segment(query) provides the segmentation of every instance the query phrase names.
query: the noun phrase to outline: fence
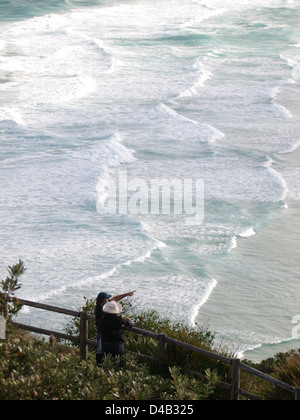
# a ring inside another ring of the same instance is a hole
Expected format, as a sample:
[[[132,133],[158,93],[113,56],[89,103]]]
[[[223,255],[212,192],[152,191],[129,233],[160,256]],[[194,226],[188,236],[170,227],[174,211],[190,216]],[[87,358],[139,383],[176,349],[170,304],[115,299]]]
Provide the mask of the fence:
[[[164,334],[152,332],[133,327],[129,330],[134,333],[158,340],[158,354],[156,360],[160,363],[166,363],[165,357],[166,353],[167,345],[173,345],[218,361],[223,363],[232,367],[231,383],[220,382],[217,386],[230,392],[231,400],[238,400],[241,395],[250,400],[259,400],[261,399],[241,389],[240,388],[241,372],[243,371],[248,374],[256,376],[294,395],[295,400],[300,400],[300,388],[289,385],[251,367],[244,364],[238,359],[229,358],[188,344],[171,338]],[[26,300],[18,299],[22,305],[75,317],[80,318],[80,337],[73,336],[58,332],[27,325],[11,321],[11,324],[21,329],[48,336],[52,336],[79,344],[81,360],[87,360],[88,356],[88,346],[93,346],[97,347],[97,341],[89,340],[88,333],[88,321],[95,321],[95,316],[89,314],[85,312],[80,312],[39,303]],[[191,372],[196,376],[205,381],[206,377],[198,372]],[[138,355],[149,359],[149,356],[138,354]]]

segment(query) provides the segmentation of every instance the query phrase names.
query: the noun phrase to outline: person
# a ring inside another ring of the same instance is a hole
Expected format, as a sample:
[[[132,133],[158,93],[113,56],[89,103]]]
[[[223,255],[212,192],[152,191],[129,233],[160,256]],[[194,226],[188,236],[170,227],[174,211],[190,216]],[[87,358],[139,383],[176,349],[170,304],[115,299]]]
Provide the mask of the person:
[[[95,313],[97,330],[98,346],[97,350],[96,355],[97,364],[100,365],[103,359],[102,341],[101,339],[100,324],[101,320],[104,315],[103,309],[104,305],[108,303],[110,301],[115,302],[119,302],[125,298],[129,296],[133,296],[135,292],[136,291],[134,291],[123,294],[113,297],[106,292],[102,292],[98,294],[96,302],[96,306]]]
[[[102,344],[102,350],[104,355],[110,354],[116,357],[121,355],[121,357],[125,354],[124,345],[125,340],[124,333],[124,327],[133,327],[134,323],[130,319],[120,317],[123,309],[121,304],[115,301],[110,301],[104,305],[103,310],[104,314],[100,322],[100,328]],[[123,367],[124,363],[122,360],[118,367]]]

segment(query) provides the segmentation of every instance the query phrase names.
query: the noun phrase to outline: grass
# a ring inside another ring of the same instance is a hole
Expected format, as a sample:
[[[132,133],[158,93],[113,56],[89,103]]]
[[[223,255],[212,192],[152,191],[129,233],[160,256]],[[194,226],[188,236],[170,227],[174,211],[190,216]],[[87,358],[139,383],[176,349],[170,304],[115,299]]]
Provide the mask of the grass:
[[[0,400],[197,400],[206,399],[213,393],[217,379],[217,375],[207,372],[209,380],[206,384],[187,375],[181,373],[181,369],[174,367],[166,374],[153,373],[151,367],[142,363],[130,354],[125,357],[125,366],[122,370],[118,368],[118,362],[108,356],[99,369],[93,359],[87,362],[80,362],[79,354],[77,349],[61,344],[51,346],[43,341],[34,339],[26,334],[14,333],[0,344]]]

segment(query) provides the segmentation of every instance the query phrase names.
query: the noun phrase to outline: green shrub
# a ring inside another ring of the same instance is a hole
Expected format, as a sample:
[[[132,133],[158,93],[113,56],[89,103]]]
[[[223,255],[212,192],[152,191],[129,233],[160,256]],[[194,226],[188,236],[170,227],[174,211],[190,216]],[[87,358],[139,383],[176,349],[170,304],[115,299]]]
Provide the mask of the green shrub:
[[[4,316],[7,319],[11,319],[15,315],[21,310],[22,306],[16,297],[14,297],[15,292],[19,290],[22,286],[19,282],[20,277],[23,275],[26,270],[23,261],[19,260],[19,263],[15,264],[12,268],[10,265],[7,269],[9,275],[5,279],[0,282],[0,315]]]
[[[288,353],[278,353],[273,360],[273,369],[272,376],[281,381],[294,387],[300,387],[300,350],[296,351],[292,351]],[[265,399],[270,400],[293,400],[296,398],[293,394],[286,391],[278,387],[268,383],[266,384],[262,390],[262,393]],[[270,365],[271,359],[268,360],[268,365]]]
[[[139,361],[131,355],[125,356],[125,368],[121,370],[117,368],[119,362],[111,357],[106,358],[100,370],[93,361],[87,362],[81,362],[76,350],[66,346],[58,345],[54,348],[41,341],[31,340],[20,338],[12,338],[0,344],[0,400],[170,400],[184,399],[189,400],[206,399],[213,391],[218,378],[215,374],[207,373],[210,381],[206,384],[182,374],[178,368],[172,368],[167,378],[159,374],[153,375],[150,371],[149,367]]]

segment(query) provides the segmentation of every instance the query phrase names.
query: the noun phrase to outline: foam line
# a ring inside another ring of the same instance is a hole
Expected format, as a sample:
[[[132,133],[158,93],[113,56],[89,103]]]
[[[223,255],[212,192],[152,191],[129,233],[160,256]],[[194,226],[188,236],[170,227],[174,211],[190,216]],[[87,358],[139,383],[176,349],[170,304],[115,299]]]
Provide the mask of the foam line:
[[[239,237],[244,238],[248,238],[253,236],[257,234],[256,233],[253,228],[254,227],[249,227],[251,228],[246,229],[238,234]]]
[[[282,188],[282,194],[278,201],[284,201],[286,198],[289,191],[287,184],[282,175],[273,168],[272,167],[273,163],[274,163],[272,159],[268,157],[267,159],[268,159],[267,163],[264,165],[272,176],[274,176],[278,181]]]
[[[197,317],[198,317],[199,311],[204,304],[208,301],[213,291],[217,286],[217,280],[213,279],[211,279],[211,281],[201,299],[193,309],[193,310],[190,321],[192,326],[195,326]]]
[[[208,124],[202,124],[192,119],[190,119],[180,114],[170,107],[162,103],[158,105],[157,109],[160,118],[166,119],[172,121],[173,119],[175,123],[179,123],[192,126],[193,131],[197,133],[197,138],[201,141],[211,143],[213,143],[224,138],[226,135],[219,130],[212,126]]]
[[[126,266],[130,267],[132,264],[137,263],[142,263],[146,261],[147,259],[151,258],[152,255],[155,250],[160,249],[166,248],[167,245],[164,243],[160,241],[156,241],[156,244],[149,250],[146,253],[135,259],[127,261],[126,263],[121,264],[121,266]]]

